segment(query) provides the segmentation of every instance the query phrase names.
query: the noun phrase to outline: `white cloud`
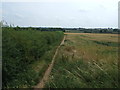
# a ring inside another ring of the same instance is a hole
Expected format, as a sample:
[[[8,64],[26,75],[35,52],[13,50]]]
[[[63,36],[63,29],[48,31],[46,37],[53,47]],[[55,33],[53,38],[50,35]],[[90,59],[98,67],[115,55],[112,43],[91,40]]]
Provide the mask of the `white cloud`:
[[[19,19],[24,18],[24,16],[20,14],[16,13],[14,14],[17,18],[21,18]]]
[[[0,7],[0,21],[2,21],[2,9]]]
[[[115,1],[113,2],[117,1],[118,2],[120,0],[0,0],[3,2],[83,2],[81,1],[86,2],[108,2]]]
[[[3,0],[4,8],[3,8],[5,13],[4,14],[4,18],[8,21],[18,25],[22,25],[29,26],[27,25],[40,26],[53,26],[72,27],[80,27],[78,26],[87,27],[117,27],[118,17],[117,18],[118,8],[118,1],[120,0]],[[20,3],[10,3],[6,1],[22,2]],[[23,3],[26,2],[28,3]],[[30,3],[31,2],[33,3]]]

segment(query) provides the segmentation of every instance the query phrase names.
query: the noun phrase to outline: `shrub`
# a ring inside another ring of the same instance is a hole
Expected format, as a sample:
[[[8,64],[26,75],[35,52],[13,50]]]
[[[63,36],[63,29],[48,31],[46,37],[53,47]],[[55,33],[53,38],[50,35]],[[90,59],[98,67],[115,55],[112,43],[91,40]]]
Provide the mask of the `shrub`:
[[[52,49],[60,43],[63,37],[63,33],[61,32],[43,32],[35,30],[30,29],[28,30],[14,30],[14,28],[10,27],[5,27],[7,28],[3,28],[3,36],[2,40],[3,44],[2,49],[3,47],[3,73],[2,73],[4,77],[3,80],[3,87],[15,87],[19,86],[20,82],[22,83],[20,84],[25,84],[27,82],[28,84],[32,84],[29,82],[32,82],[34,78],[32,77],[36,77],[34,74],[30,75],[34,71],[32,70],[28,70],[31,69],[29,66],[33,63],[37,61],[48,51]],[[29,67],[29,69],[27,68]]]

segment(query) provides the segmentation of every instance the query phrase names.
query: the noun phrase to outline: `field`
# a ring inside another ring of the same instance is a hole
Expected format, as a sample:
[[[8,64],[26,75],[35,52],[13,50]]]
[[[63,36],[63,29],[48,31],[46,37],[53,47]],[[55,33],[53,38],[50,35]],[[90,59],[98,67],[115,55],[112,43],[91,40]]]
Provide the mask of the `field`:
[[[119,35],[117,34],[107,34],[81,33],[65,33],[66,37],[65,43],[64,44],[60,49],[56,58],[55,63],[48,81],[45,86],[47,88],[118,88],[118,45],[119,45],[118,40]]]
[[[118,51],[118,46],[120,45],[118,42],[119,35],[117,34],[112,34],[78,33],[64,33],[60,31],[43,31],[33,30],[32,28],[28,28],[23,30],[18,27],[16,28],[8,27],[6,27],[2,29],[2,45],[3,43],[2,50],[2,75],[4,76],[2,84],[3,88],[33,88],[38,84],[39,84],[45,75],[45,73],[48,68],[49,74],[45,77],[49,77],[48,78],[45,83],[43,82],[45,84],[44,88],[117,88],[119,87],[118,82]],[[54,62],[51,73],[50,73],[49,66],[53,59],[53,55],[54,57]],[[65,41],[61,43],[62,40]],[[63,38],[64,35],[64,40]]]

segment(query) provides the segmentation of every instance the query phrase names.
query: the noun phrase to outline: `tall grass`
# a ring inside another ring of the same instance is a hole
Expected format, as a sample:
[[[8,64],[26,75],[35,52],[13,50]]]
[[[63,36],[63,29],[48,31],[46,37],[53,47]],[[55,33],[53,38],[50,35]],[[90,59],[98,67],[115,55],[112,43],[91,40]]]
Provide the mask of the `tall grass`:
[[[88,39],[93,38],[97,41],[95,37],[90,36],[90,38],[87,37],[89,36],[85,36],[83,39],[83,36],[79,35],[68,35],[66,41],[65,45],[61,47],[57,58],[56,59],[55,66],[54,66],[49,80],[46,84],[46,87],[49,88],[117,88],[119,87],[118,82],[118,42],[112,44],[111,43],[113,43],[111,39],[110,45],[102,44],[105,43],[109,44],[103,38],[101,42],[97,43],[95,41],[91,40]],[[107,37],[105,36],[103,35],[103,37]],[[75,51],[77,52],[74,52]]]
[[[2,84],[3,84],[3,88],[8,88],[27,87],[31,87],[35,85],[43,74],[48,65],[52,59],[55,49],[60,43],[63,37],[63,33],[61,32],[42,32],[34,30],[18,30],[20,29],[15,30],[11,27],[6,27],[2,29],[3,35],[2,33],[2,37],[3,47],[2,45],[3,51],[3,65],[2,73],[4,78]]]

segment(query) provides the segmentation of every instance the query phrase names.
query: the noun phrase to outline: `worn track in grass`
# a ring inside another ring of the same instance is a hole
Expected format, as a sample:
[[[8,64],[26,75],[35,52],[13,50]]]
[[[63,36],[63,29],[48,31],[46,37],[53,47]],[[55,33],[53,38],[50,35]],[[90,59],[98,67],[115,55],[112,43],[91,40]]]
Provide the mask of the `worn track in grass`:
[[[52,61],[49,66],[45,72],[44,76],[43,77],[41,81],[40,79],[40,82],[34,87],[35,89],[40,88],[40,89],[44,88],[44,86],[49,77],[51,71],[55,61],[55,58],[61,45],[65,44],[64,43],[64,41],[66,37],[66,35],[64,35],[64,37],[62,41],[59,46],[58,46],[54,55],[52,59]]]

